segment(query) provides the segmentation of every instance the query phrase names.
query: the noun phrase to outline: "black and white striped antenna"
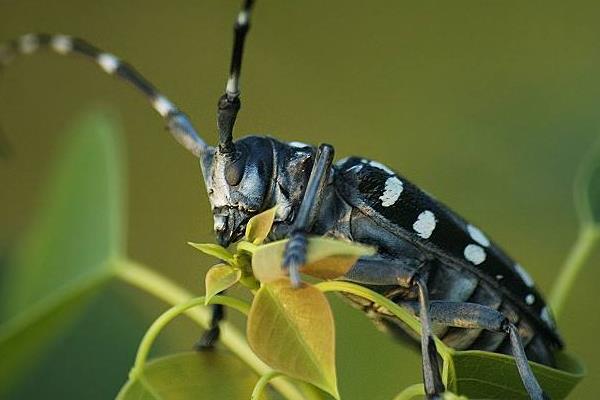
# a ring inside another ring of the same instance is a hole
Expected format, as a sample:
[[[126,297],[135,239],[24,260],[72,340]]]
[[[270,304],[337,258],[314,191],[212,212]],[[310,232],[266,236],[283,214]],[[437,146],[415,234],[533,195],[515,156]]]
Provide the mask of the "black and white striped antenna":
[[[252,0],[245,0],[242,8],[238,14],[234,24],[234,41],[230,69],[230,73],[227,83],[225,93],[219,100],[217,123],[219,134],[219,151],[223,153],[235,153],[235,148],[233,142],[233,128],[236,120],[237,114],[241,106],[240,98],[240,78],[245,40],[250,26],[250,17],[254,1]]]
[[[158,114],[166,121],[168,129],[178,142],[195,155],[199,157],[206,152],[209,147],[198,135],[189,118],[132,66],[110,53],[103,51],[82,39],[60,34],[36,34],[30,33],[4,44],[0,44],[0,71],[9,64],[19,55],[29,55],[43,49],[48,49],[60,55],[80,55],[93,61],[108,74],[120,78],[131,85],[145,96]]]

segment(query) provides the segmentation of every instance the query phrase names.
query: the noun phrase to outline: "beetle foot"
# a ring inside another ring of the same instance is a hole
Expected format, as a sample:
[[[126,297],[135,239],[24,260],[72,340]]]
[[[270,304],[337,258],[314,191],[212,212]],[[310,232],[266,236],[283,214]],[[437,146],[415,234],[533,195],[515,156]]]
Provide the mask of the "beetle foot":
[[[298,288],[301,284],[300,269],[305,263],[306,259],[307,241],[306,235],[303,233],[294,233],[292,236],[286,247],[282,266],[287,272],[289,274],[291,283],[294,288]]]
[[[220,330],[218,326],[216,326],[211,328],[204,332],[204,333],[198,342],[194,346],[195,351],[206,351],[213,350],[216,343],[220,335]]]

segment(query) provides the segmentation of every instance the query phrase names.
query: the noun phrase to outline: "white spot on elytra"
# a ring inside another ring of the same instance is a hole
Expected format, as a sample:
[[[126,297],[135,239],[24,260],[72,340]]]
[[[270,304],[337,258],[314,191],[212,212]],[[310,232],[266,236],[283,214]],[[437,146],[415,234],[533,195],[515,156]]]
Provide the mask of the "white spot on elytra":
[[[528,305],[532,305],[535,301],[535,296],[533,294],[529,294],[525,297],[525,301]]]
[[[153,108],[163,117],[166,117],[167,115],[175,110],[175,107],[168,99],[161,95],[157,95],[154,99],[152,103]]]
[[[466,259],[476,265],[478,265],[485,261],[486,257],[485,250],[481,246],[474,244],[470,244],[465,247],[464,251],[464,255]]]
[[[394,204],[398,199],[403,190],[403,184],[397,177],[393,176],[386,179],[384,193],[379,197],[384,207],[388,207]]]
[[[111,54],[107,53],[103,53],[98,55],[97,60],[98,63],[101,67],[106,73],[111,74],[115,72],[119,66],[120,62],[117,57]]]
[[[30,54],[34,52],[38,49],[39,45],[39,39],[37,35],[31,33],[20,37],[18,44],[20,52],[24,54]]]
[[[293,147],[298,148],[311,147],[307,144],[302,142],[296,141],[292,141],[287,144]]]
[[[541,318],[549,327],[554,328],[556,324],[555,323],[554,319],[547,305],[542,310],[540,316]]]
[[[71,37],[64,35],[57,35],[52,37],[50,45],[52,49],[56,52],[60,54],[67,54],[71,52],[73,48],[73,42]]]
[[[436,219],[434,213],[428,210],[427,210],[420,213],[417,219],[413,225],[413,229],[416,231],[419,236],[425,239],[429,238],[433,232],[436,226]]]
[[[532,287],[534,286],[534,282],[530,275],[528,273],[520,264],[516,263],[514,266],[515,270],[520,277],[527,286]]]
[[[489,247],[490,243],[489,239],[476,227],[472,225],[468,224],[467,229],[472,239],[476,242],[485,247]]]
[[[503,275],[499,274],[497,276],[496,274],[496,278],[497,280],[501,280],[505,277]]]
[[[380,169],[388,173],[388,174],[395,175],[395,172],[393,171],[388,167],[383,164],[376,161],[371,161],[367,163],[372,167]],[[364,163],[367,160],[363,160]]]

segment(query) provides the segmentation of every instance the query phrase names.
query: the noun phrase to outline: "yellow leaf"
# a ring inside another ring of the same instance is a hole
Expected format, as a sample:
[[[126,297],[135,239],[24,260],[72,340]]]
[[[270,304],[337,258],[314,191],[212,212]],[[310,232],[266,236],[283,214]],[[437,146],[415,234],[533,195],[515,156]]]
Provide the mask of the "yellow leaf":
[[[371,247],[354,243],[330,238],[318,237],[309,238],[306,264],[299,270],[303,273],[322,279],[333,279],[343,276],[354,265],[358,258],[374,254],[375,250]],[[286,277],[281,265],[287,240],[283,240],[261,246],[256,250],[252,258],[252,269],[256,278],[262,282],[269,282]]]
[[[247,336],[249,344],[258,357],[271,367],[290,376],[312,384],[329,393],[339,400],[335,364],[335,337],[333,316],[327,300],[323,294],[313,286],[305,285],[297,289],[292,288],[287,279],[281,279],[262,286],[257,293],[252,304],[247,323]]]
[[[245,239],[255,244],[260,244],[264,241],[271,230],[277,209],[277,206],[274,207],[259,214],[251,218],[247,224],[246,228]]]
[[[188,242],[189,245],[197,249],[206,254],[220,259],[230,265],[234,265],[234,259],[233,254],[223,247],[219,245],[210,243],[198,243]]]
[[[215,295],[229,288],[239,281],[241,277],[241,272],[239,269],[235,269],[226,264],[217,264],[208,271],[205,278],[205,304],[209,304],[211,298]]]

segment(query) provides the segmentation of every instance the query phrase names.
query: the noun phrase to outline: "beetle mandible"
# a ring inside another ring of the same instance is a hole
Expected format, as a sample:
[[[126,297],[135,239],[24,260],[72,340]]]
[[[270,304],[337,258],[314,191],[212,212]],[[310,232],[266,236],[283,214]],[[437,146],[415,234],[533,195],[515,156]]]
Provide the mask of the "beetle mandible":
[[[299,270],[305,259],[308,234],[326,235],[377,247],[377,254],[359,259],[346,276],[346,280],[367,286],[409,309],[420,318],[422,329],[420,339],[425,390],[428,398],[438,398],[444,391],[433,338],[434,334],[451,347],[458,349],[474,349],[513,354],[524,385],[532,400],[546,397],[526,360],[531,360],[554,367],[553,351],[563,346],[550,311],[525,270],[511,259],[480,230],[383,164],[358,157],[350,157],[334,163],[334,148],[326,143],[316,147],[297,142],[286,143],[271,137],[249,136],[233,141],[233,129],[240,106],[240,77],[245,38],[249,29],[253,0],[246,0],[234,23],[234,42],[229,76],[225,92],[218,101],[217,121],[219,144],[212,147],[202,140],[188,117],[129,64],[81,39],[64,35],[28,34],[0,47],[0,67],[8,65],[16,55],[32,53],[46,47],[61,55],[78,54],[91,59],[107,73],[123,79],[147,97],[156,111],[165,119],[168,129],[181,145],[198,157],[214,218],[214,228],[219,244],[226,246],[242,237],[249,218],[277,205],[277,214],[269,240],[289,238],[282,267],[286,269],[293,285],[300,285]],[[375,304],[351,296],[351,301],[393,332],[404,332],[401,323]],[[212,347],[219,336],[219,323],[224,316],[222,306],[214,306],[212,326],[201,339],[200,348]]]

